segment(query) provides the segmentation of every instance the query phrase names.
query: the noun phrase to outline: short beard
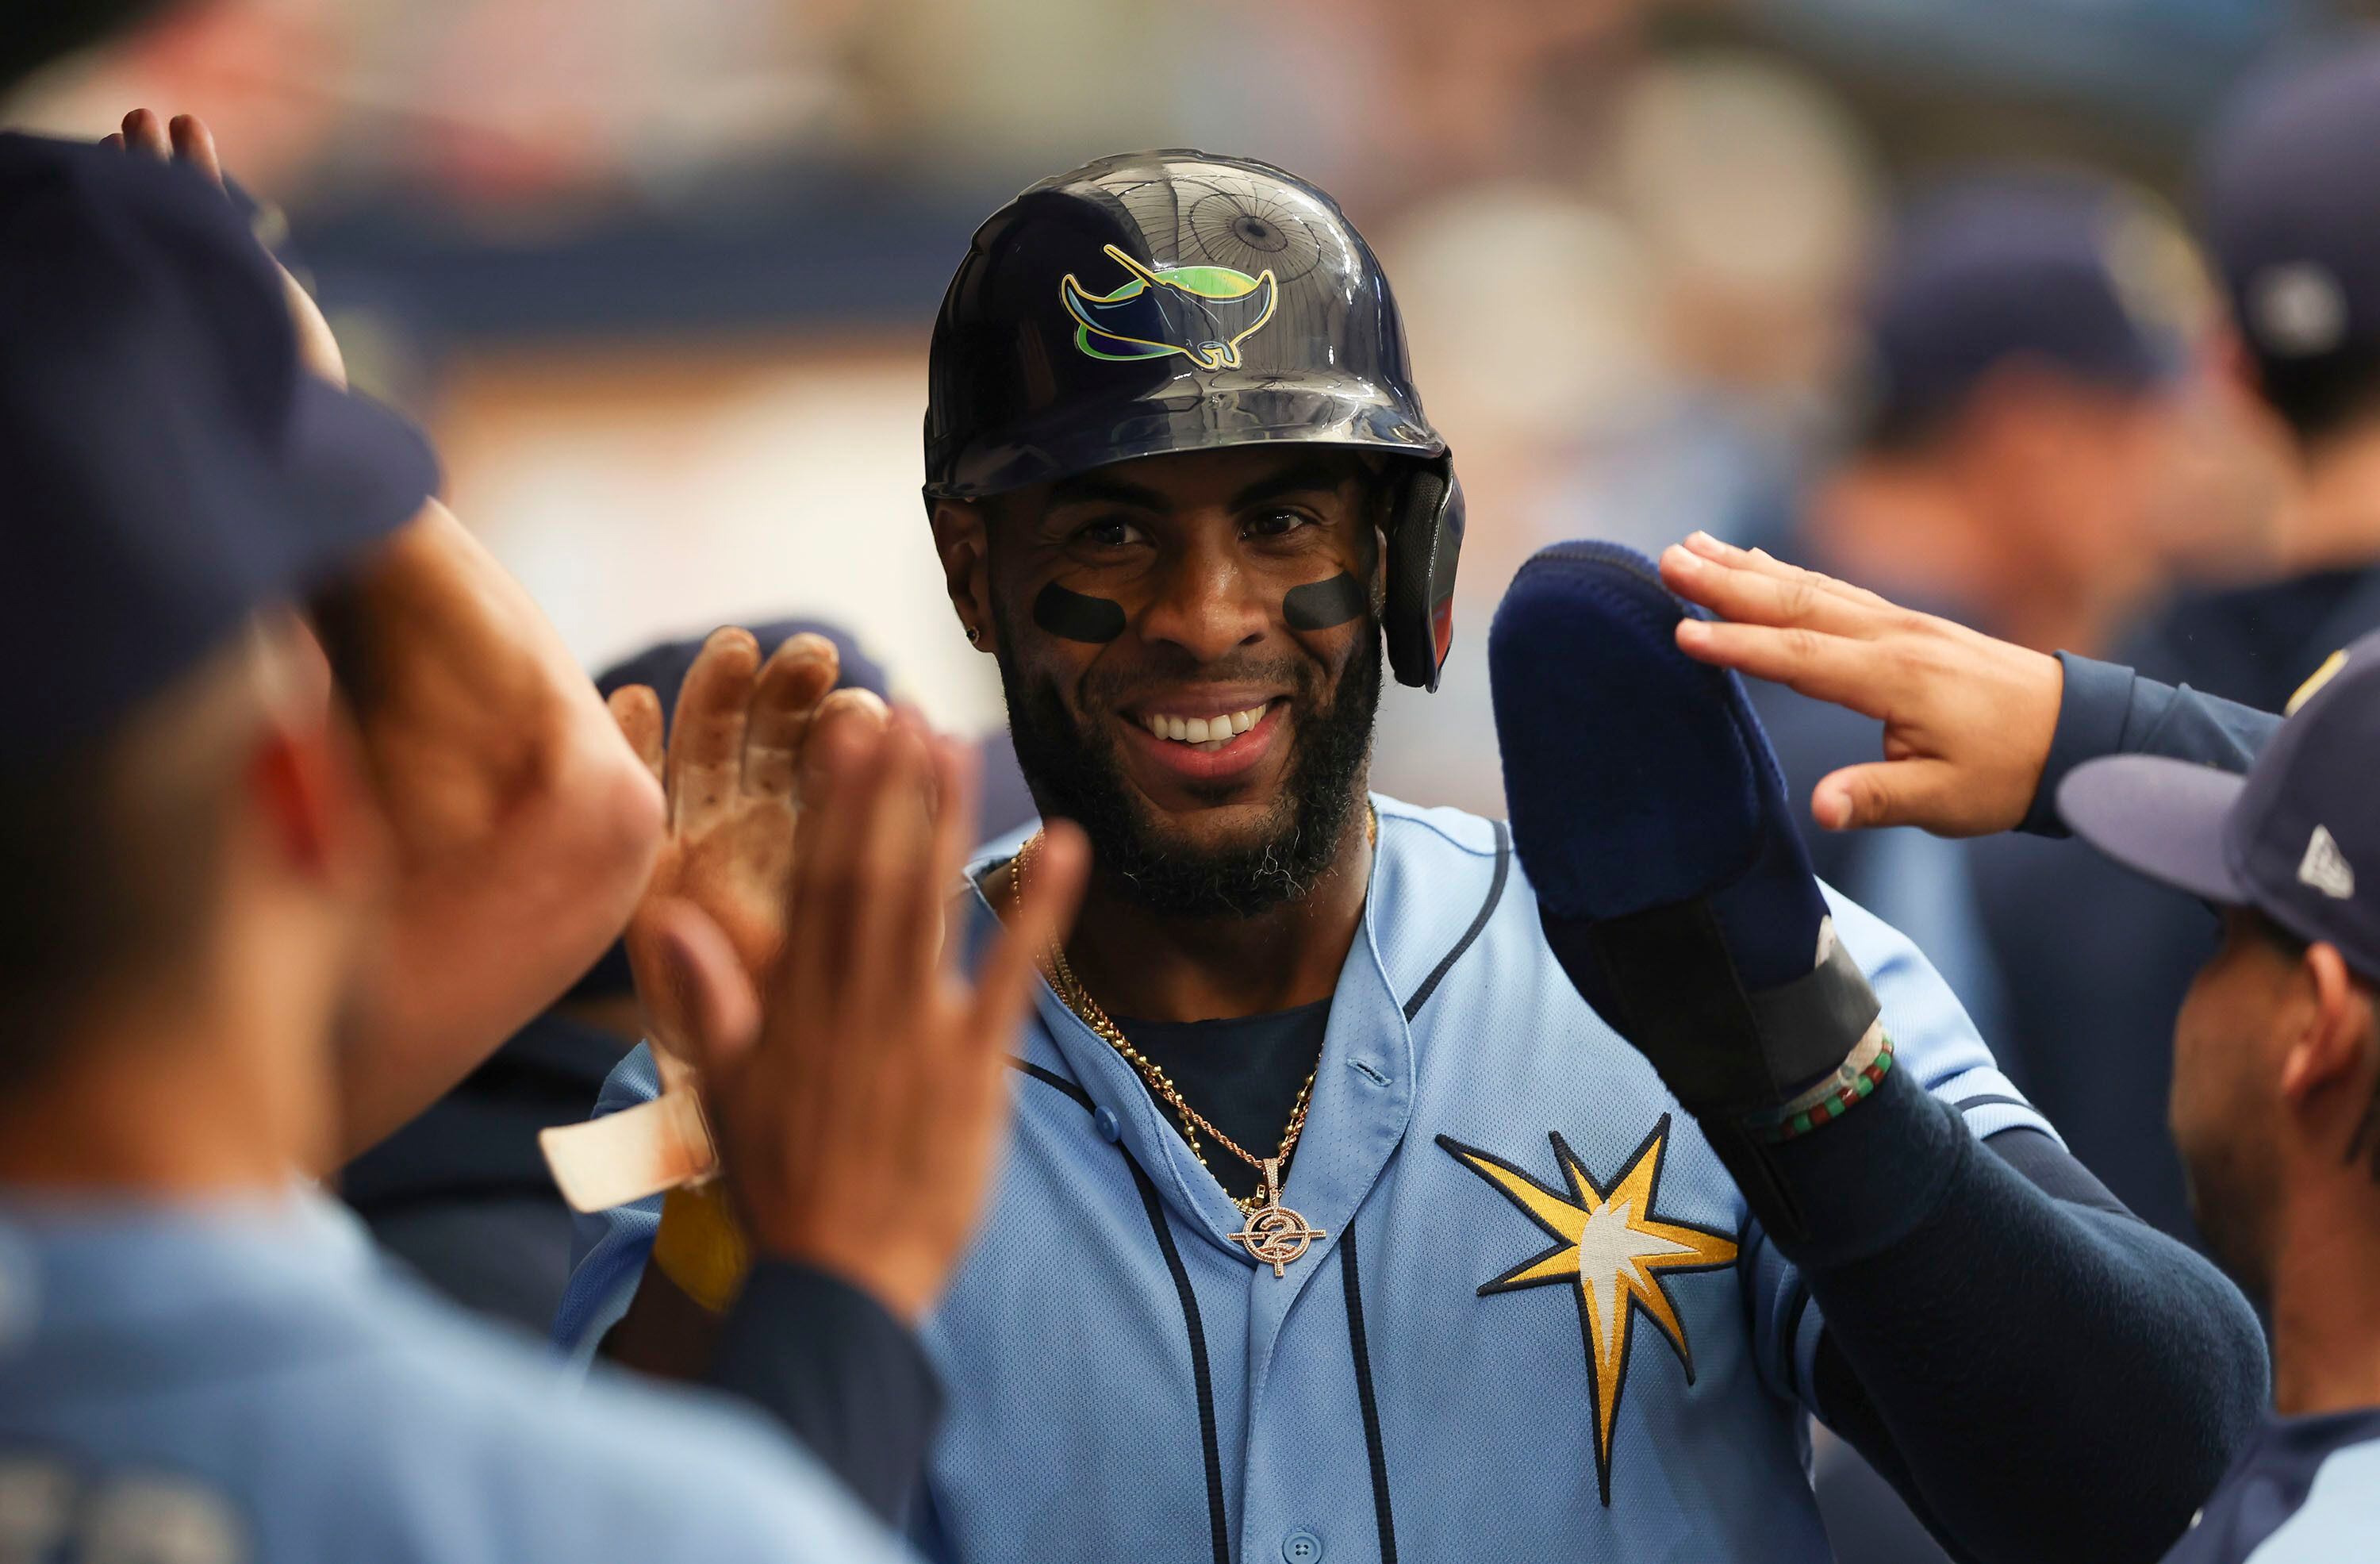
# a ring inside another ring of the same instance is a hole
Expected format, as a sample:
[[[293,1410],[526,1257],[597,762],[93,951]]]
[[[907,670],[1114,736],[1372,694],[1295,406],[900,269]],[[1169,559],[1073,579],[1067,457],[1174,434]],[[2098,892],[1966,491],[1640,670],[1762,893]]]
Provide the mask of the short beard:
[[[1008,649],[1014,642],[1005,617],[998,615],[1001,640],[998,660],[1018,762],[1043,818],[1073,819],[1090,838],[1095,870],[1155,913],[1182,918],[1246,919],[1307,896],[1330,870],[1355,808],[1367,766],[1383,663],[1377,629],[1369,629],[1330,696],[1322,690],[1320,674],[1310,662],[1235,667],[1232,677],[1290,680],[1294,753],[1280,796],[1254,841],[1210,850],[1171,839],[1129,787],[1112,737],[1101,727],[1084,732],[1050,678],[1032,678],[1016,666]],[[1113,708],[1096,699],[1101,682],[1096,674],[1085,680],[1086,704],[1096,710]]]

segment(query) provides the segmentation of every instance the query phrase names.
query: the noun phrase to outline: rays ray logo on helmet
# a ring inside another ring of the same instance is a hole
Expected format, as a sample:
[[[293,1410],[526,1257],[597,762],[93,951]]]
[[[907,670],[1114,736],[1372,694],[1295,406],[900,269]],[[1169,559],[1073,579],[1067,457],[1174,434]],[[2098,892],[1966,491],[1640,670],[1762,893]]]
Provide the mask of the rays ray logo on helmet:
[[[1277,299],[1276,279],[1270,268],[1256,277],[1221,265],[1146,266],[1111,243],[1103,251],[1132,274],[1125,282],[1106,295],[1089,294],[1071,272],[1061,280],[1062,305],[1076,323],[1075,346],[1093,358],[1129,361],[1181,353],[1203,370],[1235,369],[1241,366],[1240,344],[1270,320]]]

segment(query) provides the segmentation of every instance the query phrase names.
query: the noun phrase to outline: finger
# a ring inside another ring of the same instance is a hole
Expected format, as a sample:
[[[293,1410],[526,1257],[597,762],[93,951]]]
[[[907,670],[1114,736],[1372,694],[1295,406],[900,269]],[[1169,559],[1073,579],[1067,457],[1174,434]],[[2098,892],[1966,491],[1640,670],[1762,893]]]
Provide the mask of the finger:
[[[1839,635],[1874,636],[1886,626],[1886,615],[1876,605],[1861,603],[1823,587],[1828,579],[1785,566],[1783,574],[1747,565],[1719,564],[1680,545],[1671,545],[1658,561],[1662,580],[1671,590],[1724,618],[1737,622],[1772,626],[1801,626]]]
[[[1888,715],[1895,701],[1898,663],[1892,652],[1881,643],[1795,628],[1778,628],[1688,618],[1680,622],[1675,632],[1678,646],[1696,660],[1783,684],[1803,694],[1880,719]]]
[[[122,122],[122,132],[129,150],[163,160],[170,158],[172,150],[164,122],[151,110],[141,106],[128,113]]]
[[[667,992],[667,1006],[679,1020],[684,1054],[705,1078],[715,1082],[729,1080],[752,1045],[760,1023],[759,997],[731,940],[712,919],[691,902],[674,898],[661,902],[647,914],[646,937],[650,941],[657,981]]]
[[[952,894],[964,875],[966,862],[979,837],[981,756],[977,745],[945,737],[936,740],[934,874],[941,896]]]
[[[100,143],[103,147],[120,153],[128,150],[126,139],[120,129],[102,138]]]
[[[868,1057],[868,1038],[856,1036],[848,998],[852,975],[845,948],[851,931],[836,890],[847,883],[871,796],[868,785],[877,766],[881,735],[872,725],[844,725],[813,739],[821,753],[804,811],[805,824],[814,813],[824,827],[811,850],[796,853],[787,883],[783,948],[769,981],[761,1045],[788,1144],[824,1145],[851,1131],[852,1108],[845,1081],[851,1069]]]
[[[195,116],[183,115],[173,117],[169,125],[171,146],[179,159],[194,167],[220,188],[224,181],[215,144],[210,128]]]
[[[839,658],[832,641],[808,632],[790,637],[772,653],[758,676],[745,738],[741,781],[747,791],[776,797],[795,797],[797,757],[820,702],[833,687],[839,673]]]
[[[1008,1048],[1029,1000],[1042,952],[1061,942],[1073,924],[1087,878],[1090,858],[1087,837],[1071,822],[1054,821],[1045,826],[1041,845],[1035,854],[1032,878],[1019,910],[978,969],[967,1029],[968,1040],[977,1047],[994,1050]]]
[[[928,737],[914,708],[895,712],[876,785],[879,790],[850,891],[852,923],[856,934],[850,959],[871,1014],[897,1011],[900,1000],[917,997],[937,955],[939,899],[931,859],[933,833],[926,803],[932,769]]]
[[[890,721],[890,712],[884,702],[868,690],[848,688],[832,690],[819,703],[810,719],[800,749],[796,753],[795,796],[805,805],[797,817],[795,848],[797,861],[811,849],[812,841],[822,833],[820,822],[808,805],[825,785],[827,760],[839,747],[870,748]]]
[[[835,689],[820,702],[812,718],[809,740],[816,740],[831,731],[848,729],[854,733],[880,734],[892,719],[889,706],[871,691],[856,688]],[[827,751],[807,741],[797,759],[796,794],[806,799],[820,776],[820,764]]]
[[[1775,577],[1805,580],[1818,590],[1866,605],[1899,611],[1900,606],[1881,594],[1845,580],[1785,562],[1757,547],[1746,552],[1741,563],[1742,568]]]
[[[664,777],[672,828],[686,834],[699,834],[727,811],[740,784],[743,739],[759,660],[755,638],[740,628],[726,627],[713,631],[700,649],[680,688],[667,751]]]
[[[781,968],[788,990],[783,999],[818,1014],[832,996],[840,996],[852,930],[847,906],[859,856],[879,799],[875,783],[887,737],[882,725],[864,715],[851,716],[846,706],[844,721],[821,721],[803,756],[805,805],[799,824],[808,835],[797,849],[788,886],[785,953]]]
[[[1870,763],[1840,769],[1823,777],[1814,789],[1810,810],[1819,825],[1831,831],[1914,825],[1945,834],[1965,834],[1952,812],[1955,803],[1956,768],[1948,763],[1929,758]]]
[[[1690,534],[1682,546],[1718,564],[1782,579],[1803,578],[1819,589],[1874,606],[1888,608],[1897,606],[1881,595],[1844,580],[1788,564],[1758,548],[1747,550],[1718,539],[1702,531]]]
[[[649,685],[628,685],[615,690],[606,699],[609,711],[635,753],[658,780],[662,778],[664,767],[663,721],[658,696]]]
[[[924,910],[932,947],[921,982],[928,980],[936,965],[952,977],[958,975],[959,942],[949,937],[947,923],[951,899],[962,883],[965,863],[977,837],[980,763],[974,746],[945,738],[934,741],[932,785],[935,797],[927,905]]]

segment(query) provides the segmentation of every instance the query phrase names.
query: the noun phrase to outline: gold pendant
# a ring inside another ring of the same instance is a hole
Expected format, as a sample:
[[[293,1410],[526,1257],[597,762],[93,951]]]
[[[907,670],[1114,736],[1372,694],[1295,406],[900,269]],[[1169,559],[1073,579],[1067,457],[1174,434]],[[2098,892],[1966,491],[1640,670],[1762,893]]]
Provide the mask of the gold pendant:
[[[1309,1228],[1302,1215],[1280,1203],[1278,1158],[1263,1162],[1263,1203],[1246,1216],[1242,1230],[1229,1236],[1258,1262],[1272,1265],[1277,1279],[1285,1274],[1285,1266],[1302,1257],[1312,1241],[1326,1238],[1328,1233]]]

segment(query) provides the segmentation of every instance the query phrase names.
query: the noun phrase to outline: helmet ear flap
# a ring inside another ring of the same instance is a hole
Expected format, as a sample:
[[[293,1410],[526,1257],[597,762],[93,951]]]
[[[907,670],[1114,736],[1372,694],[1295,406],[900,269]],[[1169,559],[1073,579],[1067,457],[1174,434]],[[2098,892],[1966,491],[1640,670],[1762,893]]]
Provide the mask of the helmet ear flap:
[[[1387,532],[1387,590],[1383,626],[1391,671],[1401,683],[1435,691],[1451,646],[1452,594],[1464,523],[1463,498],[1449,455],[1408,464],[1392,504]]]

